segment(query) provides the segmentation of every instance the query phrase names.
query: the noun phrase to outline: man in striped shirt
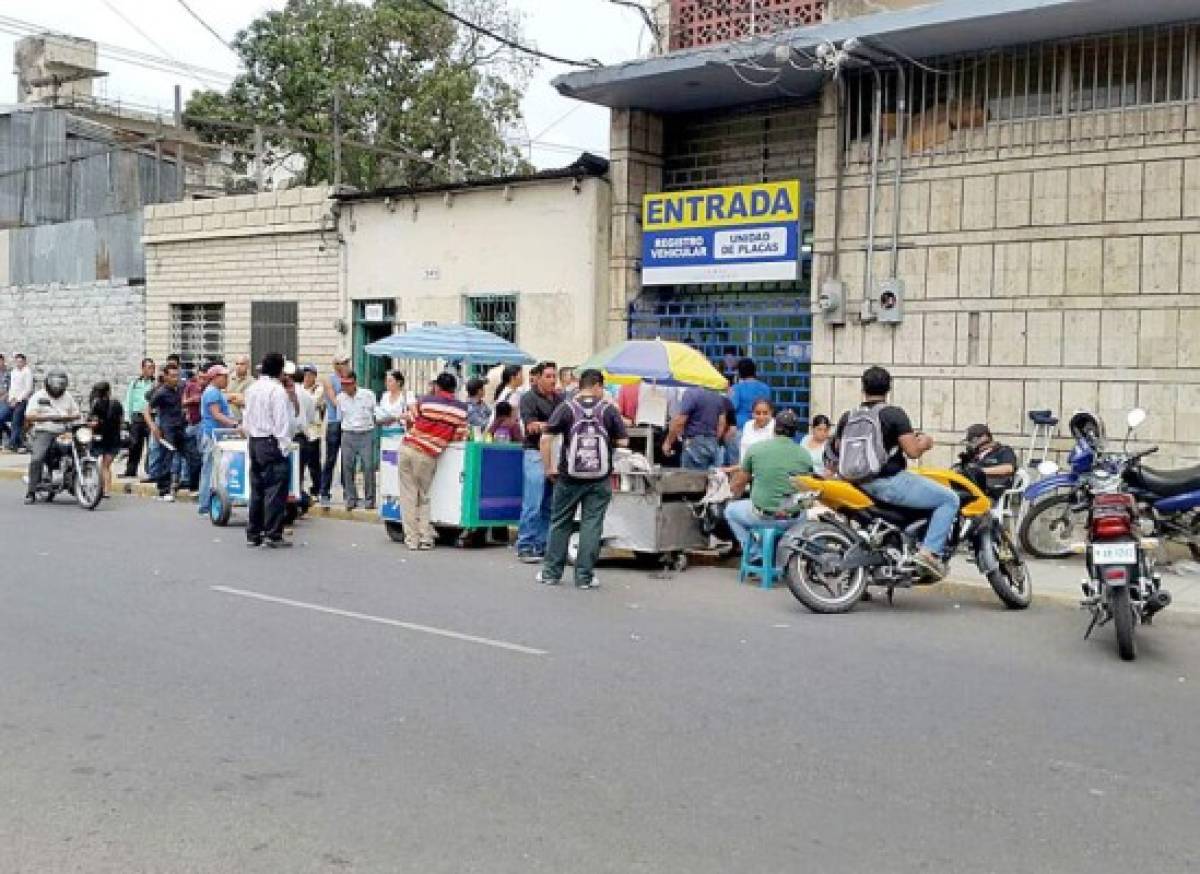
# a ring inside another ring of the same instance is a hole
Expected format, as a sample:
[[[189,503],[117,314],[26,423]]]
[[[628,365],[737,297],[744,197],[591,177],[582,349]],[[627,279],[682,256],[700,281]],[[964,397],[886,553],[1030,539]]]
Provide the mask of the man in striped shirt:
[[[406,544],[410,550],[427,550],[433,548],[436,535],[430,517],[431,490],[438,459],[450,442],[464,440],[467,433],[467,405],[454,397],[458,382],[453,374],[443,373],[436,378],[433,393],[423,397],[417,402],[414,422],[408,433],[399,457],[400,503]]]

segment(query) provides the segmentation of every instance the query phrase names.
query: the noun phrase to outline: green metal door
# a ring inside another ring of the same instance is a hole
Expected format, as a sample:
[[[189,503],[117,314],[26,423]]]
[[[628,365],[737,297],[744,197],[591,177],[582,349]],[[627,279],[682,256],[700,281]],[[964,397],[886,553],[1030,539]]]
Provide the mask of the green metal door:
[[[368,355],[364,349],[368,344],[393,335],[395,327],[395,302],[391,300],[375,301],[356,301],[354,310],[353,365],[360,385],[372,389],[377,395],[383,392],[389,363],[387,358]]]

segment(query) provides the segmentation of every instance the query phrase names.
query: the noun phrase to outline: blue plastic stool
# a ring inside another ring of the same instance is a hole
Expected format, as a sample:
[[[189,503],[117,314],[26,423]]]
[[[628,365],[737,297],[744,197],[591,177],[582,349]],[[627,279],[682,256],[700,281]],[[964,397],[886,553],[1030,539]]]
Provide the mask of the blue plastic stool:
[[[775,580],[780,570],[775,566],[776,548],[779,536],[784,532],[780,529],[773,527],[764,527],[750,529],[751,542],[759,549],[761,557],[758,564],[750,559],[751,549],[743,550],[738,576],[739,585],[750,576],[759,576],[761,589],[770,589],[774,587]]]

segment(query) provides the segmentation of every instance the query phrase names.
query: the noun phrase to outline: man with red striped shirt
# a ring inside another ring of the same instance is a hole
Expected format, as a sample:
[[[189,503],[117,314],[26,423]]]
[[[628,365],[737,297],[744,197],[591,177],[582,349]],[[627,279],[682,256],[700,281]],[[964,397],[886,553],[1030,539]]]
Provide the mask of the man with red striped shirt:
[[[407,434],[399,459],[400,503],[406,544],[410,550],[427,550],[433,548],[436,535],[430,517],[431,488],[438,460],[450,442],[464,440],[467,434],[467,405],[454,397],[458,382],[453,374],[443,373],[436,378],[433,393],[420,398],[415,407],[413,423]]]

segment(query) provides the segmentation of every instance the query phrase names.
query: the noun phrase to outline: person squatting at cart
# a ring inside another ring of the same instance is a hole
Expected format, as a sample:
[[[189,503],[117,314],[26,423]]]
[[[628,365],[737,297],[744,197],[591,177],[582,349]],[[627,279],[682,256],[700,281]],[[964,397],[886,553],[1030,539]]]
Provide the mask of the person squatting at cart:
[[[568,543],[579,512],[579,542],[574,574],[577,589],[598,588],[594,567],[600,553],[605,515],[612,498],[612,458],[615,447],[628,445],[628,437],[623,419],[617,407],[605,397],[603,375],[599,370],[587,369],[580,374],[578,391],[574,398],[559,405],[541,431],[540,450],[548,479],[554,483],[551,505],[551,526],[544,562],[536,580],[547,585],[560,585],[566,562]],[[557,462],[552,456],[555,435],[562,436],[562,448]]]
[[[293,420],[291,404],[281,380],[285,365],[284,355],[271,353],[264,357],[261,367],[261,376],[246,390],[243,429],[248,435],[251,484],[248,525],[246,531],[247,545],[253,548],[265,544],[272,548],[289,547],[293,545],[283,537],[289,476],[288,452],[293,430]]]

